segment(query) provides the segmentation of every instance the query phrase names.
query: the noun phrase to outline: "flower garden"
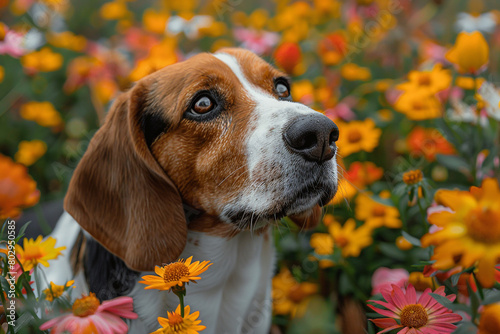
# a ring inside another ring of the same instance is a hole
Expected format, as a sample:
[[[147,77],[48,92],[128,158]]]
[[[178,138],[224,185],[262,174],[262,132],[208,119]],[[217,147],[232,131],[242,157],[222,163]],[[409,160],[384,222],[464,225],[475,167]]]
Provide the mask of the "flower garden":
[[[174,0],[136,1],[0,0],[0,217],[2,221],[0,295],[2,312],[0,333],[24,332],[127,333],[126,319],[136,319],[130,296],[101,302],[94,295],[72,296],[74,281],[34,291],[33,277],[62,253],[53,238],[24,239],[25,226],[11,243],[8,221],[47,202],[63,198],[72,173],[114,98],[142,77],[200,52],[213,52],[229,46],[248,48],[292,77],[292,98],[333,119],[340,129],[338,160],[341,175],[338,194],[324,209],[323,221],[314,231],[301,231],[286,217],[273,229],[278,253],[276,274],[272,281],[273,313],[272,333],[461,333],[500,334],[500,4],[495,0],[314,0],[310,1]],[[179,307],[158,319],[158,333],[197,333],[205,330],[198,311],[183,303],[183,296],[189,293],[189,282],[201,280],[212,259],[194,263],[190,258],[156,268],[155,274],[142,277],[145,289],[169,290],[179,297]],[[10,321],[9,305],[16,300],[15,327]],[[16,259],[9,258],[9,250],[16,250]]]

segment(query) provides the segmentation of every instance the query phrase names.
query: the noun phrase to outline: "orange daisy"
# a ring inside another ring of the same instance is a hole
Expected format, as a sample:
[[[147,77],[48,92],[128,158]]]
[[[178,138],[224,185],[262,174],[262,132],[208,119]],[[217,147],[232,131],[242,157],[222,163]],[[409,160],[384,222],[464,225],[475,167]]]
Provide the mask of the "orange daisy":
[[[181,306],[179,305],[175,312],[171,312],[167,311],[168,318],[158,317],[158,322],[163,327],[150,334],[176,334],[174,333],[196,334],[206,328],[206,326],[200,325],[201,321],[197,319],[199,315],[199,311],[190,314],[190,306],[185,306],[184,311],[184,316],[181,315]]]
[[[207,270],[212,264],[210,261],[202,261],[204,262],[197,261],[192,263],[192,256],[185,260],[180,260],[161,267],[157,266],[155,268],[155,273],[158,275],[148,275],[141,277],[145,280],[139,282],[148,285],[145,289],[169,290],[176,286],[182,286],[186,283],[195,282],[200,279],[199,275]]]

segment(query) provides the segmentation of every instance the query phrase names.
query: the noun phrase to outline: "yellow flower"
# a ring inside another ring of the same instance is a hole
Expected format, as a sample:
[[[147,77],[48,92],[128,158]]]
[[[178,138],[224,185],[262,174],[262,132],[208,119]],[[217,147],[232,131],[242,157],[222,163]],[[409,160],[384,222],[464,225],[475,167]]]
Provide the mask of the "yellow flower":
[[[49,72],[57,70],[62,66],[63,62],[63,58],[61,54],[50,51],[52,50],[48,47],[44,47],[39,51],[32,52],[26,55],[21,58],[21,64],[26,68],[33,71]]]
[[[92,84],[93,91],[98,99],[103,105],[110,101],[119,90],[117,83],[110,79],[104,78],[101,80],[99,80]]]
[[[52,45],[56,47],[63,48],[79,52],[84,50],[87,44],[87,41],[85,37],[80,35],[76,35],[68,30],[64,32],[56,33],[51,33],[47,34],[47,41]]]
[[[199,311],[190,314],[190,305],[185,306],[184,311],[184,318],[181,314],[181,309],[180,304],[174,312],[167,311],[168,318],[158,317],[158,322],[163,327],[151,333],[152,334],[156,333],[159,334],[196,334],[206,328],[206,326],[200,325],[201,321],[197,319],[199,315]]]
[[[273,310],[275,314],[284,315],[290,315],[292,318],[301,317],[305,312],[311,296],[317,293],[318,289],[317,285],[312,283],[306,282],[298,283],[287,268],[282,268],[278,274],[272,279],[272,288]]]
[[[117,20],[121,19],[125,17],[129,14],[129,12],[125,3],[121,1],[114,1],[106,3],[100,8],[99,12],[102,18],[106,19],[107,20]]]
[[[43,290],[43,292],[45,295],[45,299],[50,302],[51,302],[55,299],[61,297],[67,287],[69,287],[75,282],[73,280],[69,281],[64,285],[58,285],[54,283],[51,280],[50,284],[50,288]]]
[[[22,118],[33,121],[37,122],[39,125],[47,127],[56,127],[62,125],[63,122],[59,114],[51,103],[46,101],[42,102],[37,102],[34,101],[23,104],[20,109],[20,114]]]
[[[341,67],[341,71],[340,72],[342,77],[347,80],[351,81],[355,81],[357,80],[362,81],[366,81],[371,79],[371,74],[370,69],[365,67],[361,67],[356,64],[352,63],[347,63]]]
[[[305,104],[312,104],[314,101],[314,97],[315,89],[313,84],[308,80],[300,80],[293,83],[291,88],[292,90],[292,95],[294,99],[294,100],[299,101]]]
[[[418,91],[408,91],[402,94],[397,100],[394,106],[396,110],[406,115],[411,120],[424,120],[437,118],[442,116],[443,111],[443,107],[441,103],[435,95],[429,94],[424,91],[420,90]]]
[[[486,80],[483,78],[476,78],[476,80],[474,80],[474,78],[462,76],[460,76],[456,78],[455,83],[456,86],[464,89],[471,90],[475,90],[483,84]]]
[[[366,224],[358,228],[357,229],[354,219],[348,219],[342,227],[338,221],[329,226],[329,232],[333,239],[335,246],[339,247],[342,251],[342,255],[344,258],[349,257],[358,257],[362,249],[372,244],[373,240],[371,236],[372,232],[372,228]]]
[[[166,26],[169,16],[167,13],[161,12],[157,12],[153,9],[146,9],[144,12],[142,21],[144,26],[145,30],[148,31],[159,34],[164,34]]]
[[[402,236],[399,236],[396,240],[395,245],[401,250],[408,250],[412,248],[413,248],[413,246],[407,239]]]
[[[451,209],[433,213],[427,218],[430,223],[440,228],[438,231],[422,236],[422,246],[435,245],[434,253],[431,259],[436,261],[432,266],[436,269],[447,269],[460,265],[467,268],[476,264],[477,270],[477,278],[484,287],[491,287],[495,282],[495,266],[500,255],[500,206],[500,193],[498,182],[494,179],[485,179],[480,188],[471,187],[470,191],[450,190],[439,189],[435,195],[435,202]]]
[[[0,84],[3,80],[5,75],[5,72],[4,67],[0,66]]]
[[[399,217],[399,211],[395,207],[383,204],[374,200],[367,195],[360,193],[356,199],[355,216],[357,220],[365,221],[365,225],[375,228],[383,226],[390,228],[399,228],[403,225]]]
[[[435,282],[433,281],[433,277],[427,277],[421,272],[413,272],[409,274],[408,282],[412,285],[413,285],[416,290],[422,292],[429,288],[431,289],[435,286]]]
[[[455,65],[460,73],[467,73],[476,74],[485,69],[489,61],[489,46],[482,34],[478,31],[471,32],[473,33],[461,32],[458,36],[455,45],[450,49],[446,55],[446,59]]]
[[[333,254],[334,248],[333,238],[329,234],[325,233],[315,233],[311,235],[310,242],[311,247],[314,248],[315,253],[319,255],[329,255]]]
[[[176,44],[175,40],[171,39],[166,39],[159,44],[152,47],[148,56],[145,58],[138,61],[135,68],[130,74],[130,81],[136,81],[147,75],[148,75],[166,66],[176,63],[178,59],[175,52]]]
[[[452,77],[449,70],[442,69],[441,65],[437,64],[429,71],[411,71],[408,76],[409,81],[398,85],[397,89],[407,92],[423,91],[423,93],[431,95],[446,89],[450,87],[452,82]]]
[[[423,179],[423,174],[421,170],[417,169],[418,170],[412,170],[407,172],[403,174],[403,182],[408,185],[413,185],[418,183],[422,181]]]
[[[478,328],[477,334],[495,334],[500,333],[500,303],[485,305],[482,310]]]
[[[24,164],[25,166],[29,166],[36,162],[40,157],[44,155],[47,149],[46,143],[40,140],[34,140],[32,141],[21,141],[18,147],[18,151],[15,155],[16,162]]]
[[[372,152],[378,144],[380,136],[382,132],[381,129],[375,127],[374,121],[370,119],[367,119],[363,121],[352,121],[348,123],[343,123],[339,126],[342,130],[337,144],[341,154],[344,157],[356,152],[363,151]]]
[[[198,261],[191,263],[192,259],[192,256],[185,261],[181,260],[169,264],[162,267],[156,266],[155,269],[155,273],[159,276],[153,275],[148,275],[141,277],[145,280],[139,282],[148,285],[145,289],[169,290],[176,286],[184,286],[185,283],[194,282],[200,279],[199,275],[207,270],[212,264],[207,261],[200,262]]]
[[[27,207],[35,205],[38,201],[40,197],[40,192],[36,189],[37,184],[29,175],[25,166],[14,163],[10,158],[0,154],[0,186],[0,213],[0,221],[8,217],[17,217],[21,211],[21,207]]]
[[[49,237],[42,241],[43,236],[39,235],[36,240],[24,238],[23,247],[18,244],[15,247],[17,256],[25,271],[29,271],[40,263],[46,267],[50,266],[49,265],[48,261],[57,258],[66,247],[65,246],[56,248],[55,249],[56,239]]]

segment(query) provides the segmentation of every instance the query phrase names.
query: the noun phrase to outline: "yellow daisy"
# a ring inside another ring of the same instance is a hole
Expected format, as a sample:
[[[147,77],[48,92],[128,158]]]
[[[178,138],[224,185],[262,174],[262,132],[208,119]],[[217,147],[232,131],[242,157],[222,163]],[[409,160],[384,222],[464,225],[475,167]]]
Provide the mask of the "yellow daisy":
[[[373,240],[371,236],[372,232],[372,228],[368,225],[364,225],[357,228],[354,219],[348,219],[342,227],[338,221],[329,226],[329,232],[334,240],[334,244],[342,250],[342,255],[344,258],[349,257],[358,257],[362,249],[372,244]]]
[[[339,124],[339,126],[342,130],[337,144],[339,148],[339,153],[344,157],[356,152],[363,151],[372,152],[378,144],[380,136],[382,132],[380,128],[376,128],[375,123],[372,119],[368,119],[361,121],[353,121],[346,123]]]
[[[72,281],[68,281],[65,285],[58,285],[54,283],[51,280],[50,284],[50,288],[43,290],[44,295],[45,293],[45,298],[46,300],[51,302],[55,299],[61,297],[65,290],[69,287],[74,283],[74,280],[70,280]]]
[[[49,267],[48,261],[57,258],[66,247],[65,246],[56,248],[55,249],[56,239],[49,237],[42,241],[43,237],[39,235],[36,240],[24,238],[23,247],[17,244],[16,245],[16,254],[25,271],[29,271],[39,264]]]
[[[435,244],[434,254],[431,259],[435,261],[432,266],[436,269],[448,269],[460,265],[466,268],[477,265],[477,278],[483,287],[491,287],[495,282],[495,266],[500,255],[500,204],[500,191],[498,183],[495,179],[485,179],[480,188],[471,187],[470,191],[450,190],[442,189],[436,192],[435,201],[443,206],[443,210],[431,214],[428,218],[430,223],[440,228],[437,232],[425,234],[421,239],[423,248]]]
[[[429,94],[421,90],[419,91],[408,91],[402,94],[397,100],[394,105],[394,107],[397,111],[406,115],[409,120],[423,120],[441,117],[443,113],[443,105],[435,95]]]
[[[298,283],[287,268],[282,268],[278,274],[272,279],[272,288],[273,310],[275,314],[284,315],[290,315],[292,318],[301,317],[305,312],[311,296],[317,293],[318,289],[317,284],[306,282]]]
[[[145,289],[169,290],[175,286],[182,286],[186,283],[195,282],[200,279],[199,275],[207,270],[212,264],[210,261],[204,261],[202,262],[198,261],[191,263],[192,259],[192,256],[185,261],[181,260],[169,264],[162,267],[156,266],[155,269],[155,273],[159,276],[153,275],[148,275],[141,277],[145,280],[139,282],[148,285]]]
[[[199,332],[204,330],[207,326],[200,325],[201,321],[197,319],[199,315],[199,311],[190,314],[190,305],[185,306],[184,311],[184,316],[181,316],[181,308],[180,304],[174,312],[167,311],[168,318],[158,317],[158,322],[163,327],[151,333],[152,334],[156,333],[159,334],[196,334]]]
[[[398,85],[396,88],[405,92],[411,92],[420,91],[426,94],[435,94],[450,87],[452,81],[452,77],[449,70],[442,69],[441,65],[437,64],[429,71],[411,71],[408,76],[409,81],[403,83]]]
[[[385,226],[389,228],[400,228],[402,224],[398,210],[394,207],[376,201],[365,194],[359,194],[356,199],[355,216],[357,220],[365,221],[365,224],[374,228]]]
[[[500,332],[500,303],[496,303],[492,304],[486,305],[482,309],[477,334],[492,334]]]

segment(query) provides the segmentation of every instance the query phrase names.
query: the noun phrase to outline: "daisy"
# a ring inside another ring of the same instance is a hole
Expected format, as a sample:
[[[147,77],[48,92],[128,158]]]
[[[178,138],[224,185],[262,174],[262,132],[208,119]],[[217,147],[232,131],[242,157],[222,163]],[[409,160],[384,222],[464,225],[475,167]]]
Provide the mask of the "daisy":
[[[355,216],[357,220],[365,221],[366,225],[376,228],[384,226],[390,228],[399,228],[403,225],[399,217],[399,211],[395,207],[384,204],[375,200],[370,197],[371,193],[363,193],[358,195],[356,199]]]
[[[392,284],[392,289],[383,289],[381,291],[385,301],[370,300],[370,302],[377,304],[384,307],[384,309],[368,304],[371,309],[382,315],[388,316],[388,318],[372,319],[370,320],[383,330],[377,333],[385,333],[397,329],[401,329],[397,334],[437,334],[451,333],[457,328],[452,323],[462,320],[461,316],[452,312],[439,303],[428,294],[433,291],[427,288],[417,301],[416,291],[413,285],[409,284],[405,294],[402,288],[396,285]],[[445,287],[441,286],[434,293],[445,297],[452,302],[457,297],[453,295],[446,296],[444,292]]]
[[[50,320],[40,326],[40,330],[46,330],[51,329],[51,334],[56,334],[68,332],[75,334],[92,333],[126,334],[128,330],[128,325],[120,318],[135,319],[139,316],[133,312],[133,299],[130,297],[120,297],[100,303],[93,292],[88,296],[83,296],[76,300],[73,305],[71,314],[65,314]]]
[[[56,239],[49,237],[42,241],[43,236],[39,235],[36,240],[24,238],[23,247],[17,244],[15,246],[17,256],[23,267],[24,271],[28,271],[40,264],[46,267],[50,267],[48,261],[55,259],[60,255],[62,255],[61,251],[66,249],[66,246],[55,248]]]
[[[163,327],[150,334],[197,334],[207,327],[200,325],[201,320],[197,320],[199,315],[199,311],[190,314],[190,306],[185,306],[184,311],[184,316],[181,315],[181,306],[179,305],[175,312],[171,312],[167,311],[168,318],[158,317],[158,322]]]
[[[358,257],[362,249],[365,248],[373,243],[372,234],[373,228],[368,225],[363,225],[357,228],[356,227],[356,223],[354,219],[348,219],[343,226],[338,222],[334,222],[327,228],[334,241],[334,245],[340,248],[342,252],[342,256],[345,258],[350,257]]]
[[[489,12],[481,14],[471,14],[463,12],[458,14],[457,19],[455,26],[458,32],[464,31],[467,32],[479,31],[488,33],[492,33],[494,31],[497,24],[495,15],[493,12]]]
[[[478,92],[481,97],[486,103],[485,109],[488,115],[498,121],[500,121],[500,95],[499,91],[495,87],[495,86],[488,82],[484,82],[479,89]]]
[[[371,152],[378,146],[380,137],[382,132],[381,129],[377,128],[374,121],[371,119],[367,119],[363,121],[352,121],[338,126],[343,130],[338,141],[338,145],[341,155],[345,157],[353,153],[361,151]]]
[[[141,277],[145,280],[139,282],[148,285],[145,289],[169,290],[176,286],[184,286],[184,283],[195,282],[200,279],[199,275],[207,270],[212,264],[207,261],[200,262],[198,261],[192,263],[192,256],[185,261],[181,260],[161,267],[157,266],[155,268],[155,273],[159,276],[153,275],[148,275]]]

